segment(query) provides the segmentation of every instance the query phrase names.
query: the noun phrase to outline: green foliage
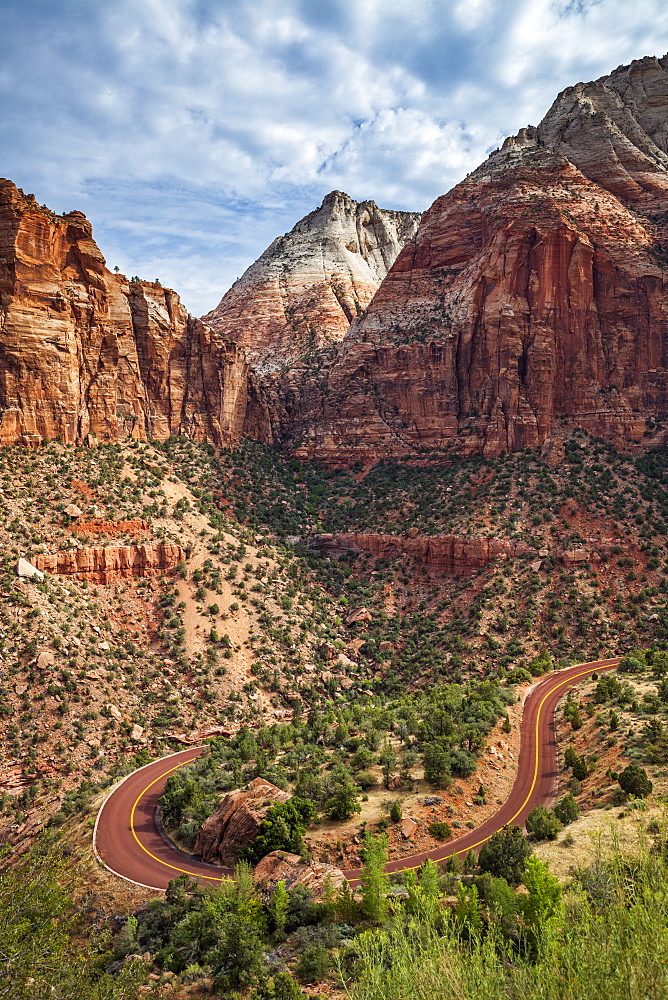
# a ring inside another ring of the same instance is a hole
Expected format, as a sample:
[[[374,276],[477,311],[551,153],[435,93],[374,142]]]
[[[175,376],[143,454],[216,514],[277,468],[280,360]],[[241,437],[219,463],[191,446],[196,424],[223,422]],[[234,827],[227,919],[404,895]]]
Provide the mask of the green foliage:
[[[439,923],[394,921],[383,930],[356,939],[356,977],[347,989],[351,1000],[394,1000],[442,998],[449,1000],[622,1000],[668,997],[668,965],[665,960],[665,930],[668,919],[668,872],[656,859],[630,863],[622,859],[605,868],[605,901],[589,892],[588,885],[601,885],[600,877],[592,872],[592,884],[584,872],[581,891],[575,891],[567,906],[563,905],[560,887],[542,865],[531,860],[524,874],[528,895],[516,897],[520,913],[514,916],[512,897],[500,882],[490,886],[476,879],[476,895],[460,886],[453,919]]]
[[[251,986],[262,970],[262,949],[267,927],[263,906],[253,885],[249,866],[241,862],[235,869],[235,881],[223,882],[220,888],[201,888],[185,874],[169,883],[164,899],[155,899],[137,915],[137,939],[140,949],[153,951],[158,966],[179,973],[194,963],[211,969],[218,988],[228,990]]]
[[[395,800],[392,804],[390,811],[390,817],[393,822],[397,823],[402,819],[403,813],[402,809],[401,804],[399,800]]]
[[[430,824],[428,830],[431,836],[440,841],[444,842],[451,838],[452,832],[451,828],[447,822],[443,821],[435,821]]]
[[[526,824],[526,830],[531,839],[539,841],[546,840],[554,840],[563,827],[562,823],[552,809],[547,809],[541,805],[537,805],[530,812],[527,817]]]
[[[358,788],[345,768],[340,765],[333,769],[330,778],[330,785],[331,793],[324,805],[325,810],[329,818],[336,820],[346,820],[362,810],[359,799]]]
[[[481,870],[488,872],[498,878],[504,878],[511,886],[518,886],[522,880],[527,859],[532,853],[532,848],[519,826],[506,826],[491,837],[482,847],[478,857],[478,863]]]
[[[105,942],[85,933],[80,920],[81,905],[75,902],[75,896],[83,891],[87,878],[85,870],[69,857],[59,844],[43,839],[15,866],[0,872],[0,996],[5,1000],[51,1000],[59,998],[70,1000],[122,1000],[134,996],[146,973],[141,963],[129,963],[117,977],[107,974],[108,957],[101,948]]]
[[[619,776],[619,783],[623,791],[638,798],[644,798],[651,794],[653,785],[646,772],[643,768],[636,764],[630,764]]]
[[[580,810],[578,804],[573,795],[569,793],[556,803],[554,810],[555,815],[562,824],[566,825],[574,821],[579,816]]]
[[[322,944],[311,944],[305,948],[295,966],[295,972],[300,981],[309,984],[323,980],[329,973],[331,966],[331,959],[329,951]]]
[[[437,865],[431,859],[427,859],[420,868],[417,879],[414,871],[406,871],[404,877],[405,886],[408,893],[408,899],[406,905],[408,912],[417,916],[422,920],[432,920],[436,915],[441,894],[441,876]]]
[[[250,863],[255,864],[268,853],[279,850],[301,855],[305,850],[303,835],[308,827],[317,817],[317,809],[313,801],[294,796],[288,801],[271,806],[261,823],[257,839],[243,851],[241,857]]]
[[[276,933],[280,936],[284,934],[290,899],[283,880],[279,880],[277,884],[269,906],[269,910],[274,922],[274,926]]]
[[[450,782],[450,761],[448,745],[441,742],[426,743],[423,752],[424,777],[427,782],[437,787],[447,787]]]
[[[468,939],[475,938],[480,934],[483,924],[483,910],[477,887],[473,884],[467,887],[460,881],[457,891],[457,900],[454,910],[454,916],[461,933]]]
[[[306,1000],[306,994],[301,990],[296,982],[288,972],[277,972],[252,992],[250,1000]]]
[[[622,673],[637,674],[642,672],[644,667],[643,663],[637,656],[625,656],[620,659],[618,667],[619,672]]]
[[[550,874],[547,866],[535,856],[527,858],[523,882],[527,890],[527,895],[519,897],[518,906],[532,934],[534,945],[541,944],[546,936],[548,923],[555,920],[560,913],[562,889],[557,879]]]
[[[386,833],[376,837],[366,831],[363,854],[364,862],[360,880],[362,897],[361,906],[361,911],[364,918],[373,923],[382,923],[386,916],[388,908],[387,893],[388,878],[384,870],[387,860],[388,837]]]

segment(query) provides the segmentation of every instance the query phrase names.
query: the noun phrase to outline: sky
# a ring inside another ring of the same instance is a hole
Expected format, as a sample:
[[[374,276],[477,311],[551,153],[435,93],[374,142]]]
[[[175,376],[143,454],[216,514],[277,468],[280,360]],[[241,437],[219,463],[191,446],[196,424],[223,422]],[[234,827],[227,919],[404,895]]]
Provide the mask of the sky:
[[[668,50],[668,2],[662,0],[177,0],[0,0],[0,173],[56,212],[85,211],[109,267],[174,287],[197,316],[214,307],[226,289],[277,235],[285,233],[332,189],[343,190],[357,200],[374,199],[381,207],[422,211],[478,165],[508,135],[541,119],[560,90],[577,82],[591,80],[644,55],[664,55]]]

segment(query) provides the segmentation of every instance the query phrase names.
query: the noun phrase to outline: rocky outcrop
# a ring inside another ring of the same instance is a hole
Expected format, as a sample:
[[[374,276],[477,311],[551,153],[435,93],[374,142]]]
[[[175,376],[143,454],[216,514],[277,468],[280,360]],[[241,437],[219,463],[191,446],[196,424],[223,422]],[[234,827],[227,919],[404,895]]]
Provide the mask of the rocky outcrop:
[[[536,130],[536,140],[570,160],[588,177],[625,202],[651,208],[656,198],[663,203],[666,195],[665,175],[668,165],[668,55],[661,58],[647,57],[619,67],[610,74],[590,83],[577,83],[560,94]]]
[[[282,433],[300,455],[339,464],[373,463],[383,456],[402,457],[430,449],[494,456],[504,451],[537,448],[570,427],[579,427],[623,449],[638,449],[664,440],[663,422],[668,416],[668,185],[665,124],[668,119],[668,59],[641,60],[593,84],[581,85],[563,93],[538,128],[525,129],[425,213],[415,239],[404,247],[363,317],[353,322],[335,360],[319,379],[287,380],[282,399]]]
[[[309,542],[309,547],[324,551],[332,556],[338,556],[347,551],[364,552],[381,559],[389,559],[399,556],[410,556],[419,564],[439,573],[451,576],[470,574],[483,568],[496,558],[518,558],[537,554],[536,550],[523,542],[489,537],[449,536],[400,536],[381,533],[339,533],[315,535]],[[349,622],[362,620],[358,618],[348,618]]]
[[[311,891],[316,902],[321,901],[327,888],[338,890],[346,881],[343,872],[334,866],[320,862],[304,863],[298,855],[280,851],[274,851],[263,858],[253,870],[253,880],[267,895],[271,894],[279,881],[283,881],[288,891],[298,885],[304,885]]]
[[[96,518],[89,520],[78,519],[71,529],[74,534],[83,535],[104,535],[108,536],[145,534],[151,530],[150,524],[144,518],[137,518],[119,521],[109,521],[102,518]],[[69,513],[66,507],[64,513]]]
[[[261,823],[271,806],[288,800],[290,795],[264,779],[256,778],[249,785],[248,791],[236,790],[225,795],[217,811],[203,823],[198,833],[194,850],[206,862],[233,866],[240,850],[254,842],[258,834]]]
[[[203,317],[204,321],[220,333],[241,345],[252,364],[264,374],[277,372],[313,352],[340,342],[353,319],[365,309],[402,248],[414,235],[420,219],[420,214],[379,209],[373,201],[357,202],[342,192],[334,191],[325,197],[321,207],[298,222],[291,232],[277,239],[228,291],[215,309]]]
[[[96,547],[85,547],[61,551],[51,554],[37,554],[32,561],[38,570],[55,575],[65,575],[77,579],[106,584],[115,579],[153,576],[172,570],[188,555],[181,546],[170,542],[160,542],[153,544],[125,545],[115,545]]]
[[[171,434],[181,434],[223,445],[232,444],[244,431],[264,440],[269,434],[267,418],[243,353],[233,344],[187,313],[176,293],[155,283],[128,279],[107,270],[87,219],[77,211],[58,217],[4,179],[0,183],[0,444],[33,443],[58,438],[65,443],[112,442],[124,437],[165,439]]]

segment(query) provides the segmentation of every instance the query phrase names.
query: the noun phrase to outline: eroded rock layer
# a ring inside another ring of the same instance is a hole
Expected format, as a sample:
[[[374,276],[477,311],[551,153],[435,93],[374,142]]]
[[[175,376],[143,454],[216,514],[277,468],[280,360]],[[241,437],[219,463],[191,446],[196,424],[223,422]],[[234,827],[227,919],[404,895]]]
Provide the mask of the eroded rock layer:
[[[115,579],[152,576],[174,569],[186,556],[185,550],[179,545],[169,542],[159,542],[154,544],[118,545],[79,548],[48,554],[37,554],[32,561],[36,568],[49,574],[64,575],[87,581],[106,584]]]
[[[353,319],[365,309],[402,248],[415,235],[420,214],[379,209],[373,201],[358,203],[342,192],[334,191],[325,197],[320,208],[302,219],[290,233],[278,238],[227,292],[217,307],[202,319],[213,328],[241,345],[252,364],[264,374],[280,371],[308,353],[341,342]]]
[[[354,321],[334,363],[318,378],[288,380],[281,399],[283,435],[300,454],[340,464],[416,454],[423,449],[447,449],[489,455],[557,442],[562,426],[577,426],[622,448],[646,447],[663,439],[662,423],[668,416],[668,183],[666,147],[668,112],[668,59],[643,59],[598,81],[564,91],[539,127],[525,129],[425,213],[415,239],[404,247],[363,317]]]
[[[398,556],[409,556],[419,564],[437,572],[453,576],[470,574],[483,568],[496,558],[515,558],[536,555],[535,549],[523,542],[500,538],[457,536],[403,536],[384,533],[337,533],[314,536],[309,545],[336,557],[347,551],[365,552],[379,559],[391,559]]]
[[[245,430],[264,440],[267,423],[244,357],[236,346],[187,313],[176,293],[151,282],[133,281],[109,272],[93,239],[90,222],[78,211],[57,217],[9,181],[0,181],[0,444],[29,443],[58,438],[69,444],[94,439],[110,442],[126,437],[163,439],[174,433],[222,444],[233,443]]]

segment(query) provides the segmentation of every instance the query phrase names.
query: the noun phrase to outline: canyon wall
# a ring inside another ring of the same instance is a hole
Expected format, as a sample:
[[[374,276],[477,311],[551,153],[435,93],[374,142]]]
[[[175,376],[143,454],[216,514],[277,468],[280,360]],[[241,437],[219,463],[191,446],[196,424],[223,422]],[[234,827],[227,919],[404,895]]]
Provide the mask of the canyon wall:
[[[277,239],[225,294],[218,306],[202,319],[214,329],[242,346],[251,364],[264,375],[276,374],[314,352],[341,342],[353,319],[364,311],[402,248],[415,235],[421,214],[379,209],[373,201],[357,202],[344,193],[335,191],[327,195],[319,208],[297,223],[291,232]]]
[[[668,429],[668,57],[639,60],[591,83],[579,83],[560,94],[540,124],[522,129],[423,215],[389,212],[334,191],[287,235],[275,241],[202,322],[189,315],[171,289],[109,273],[84,215],[55,216],[7,181],[0,183],[0,445],[57,438],[69,443],[185,434],[228,447],[244,435],[285,446],[301,457],[344,465],[436,453],[493,456],[511,450],[542,448],[555,457],[568,430],[580,428],[625,451],[663,444]]]
[[[125,437],[166,439],[170,434],[183,434],[222,445],[234,443],[245,431],[263,440],[269,436],[268,419],[244,355],[236,346],[187,313],[176,293],[155,283],[127,279],[108,270],[93,237],[90,223],[79,211],[58,217],[8,181],[0,181],[0,444],[33,443],[58,438],[65,443],[112,442]]]
[[[279,405],[283,439],[301,456],[342,464],[419,454],[424,448],[494,456],[504,451],[540,447],[576,426],[625,450],[663,442],[668,411],[668,183],[666,145],[668,113],[668,59],[643,59],[591,84],[581,84],[562,93],[538,128],[523,129],[462,183],[436,201],[424,216],[415,238],[405,246],[363,316],[355,320],[327,370],[286,379]]]

